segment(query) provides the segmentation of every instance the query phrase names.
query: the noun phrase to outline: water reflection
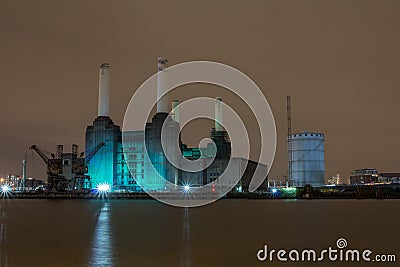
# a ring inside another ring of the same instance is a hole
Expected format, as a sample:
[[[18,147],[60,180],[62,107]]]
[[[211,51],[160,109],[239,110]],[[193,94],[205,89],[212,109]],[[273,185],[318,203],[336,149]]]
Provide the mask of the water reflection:
[[[7,240],[7,227],[6,220],[7,214],[5,210],[1,210],[0,231],[0,266],[8,267],[8,260],[7,258],[8,256],[6,248]]]
[[[110,267],[115,266],[114,256],[113,249],[111,228],[110,219],[110,206],[108,202],[104,202],[99,214],[98,219],[95,230],[91,250],[91,255],[88,264],[89,267]]]
[[[190,208],[187,207],[183,208],[183,229],[182,238],[184,250],[183,248],[183,254],[181,258],[181,266],[187,267],[190,266],[190,226],[189,213],[189,209]]]

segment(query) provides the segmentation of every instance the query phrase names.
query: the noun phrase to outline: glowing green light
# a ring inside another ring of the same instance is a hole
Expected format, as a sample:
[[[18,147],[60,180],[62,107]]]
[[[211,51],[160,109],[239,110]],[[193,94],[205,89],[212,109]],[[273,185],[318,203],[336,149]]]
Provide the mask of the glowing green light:
[[[286,188],[282,188],[283,191],[288,192],[295,192],[296,190],[296,188],[294,187],[290,187]]]

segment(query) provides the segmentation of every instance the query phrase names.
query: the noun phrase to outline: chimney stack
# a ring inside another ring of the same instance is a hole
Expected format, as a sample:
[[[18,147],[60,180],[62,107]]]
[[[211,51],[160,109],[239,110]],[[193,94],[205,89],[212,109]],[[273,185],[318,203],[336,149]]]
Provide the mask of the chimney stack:
[[[167,84],[166,76],[166,72],[163,70],[167,67],[168,60],[163,58],[158,58],[158,62],[157,91],[157,98],[158,98],[165,92]],[[166,96],[165,96],[157,102],[157,113],[168,113],[168,100]]]
[[[99,82],[99,95],[98,112],[98,116],[105,116],[109,117],[109,108],[110,96],[109,98],[110,93],[109,89],[110,85],[110,76],[109,69],[110,67],[108,63],[104,63],[100,65]]]
[[[216,132],[219,132],[224,131],[222,124],[223,122],[222,104],[222,98],[220,97],[216,97],[215,108],[215,128]]]

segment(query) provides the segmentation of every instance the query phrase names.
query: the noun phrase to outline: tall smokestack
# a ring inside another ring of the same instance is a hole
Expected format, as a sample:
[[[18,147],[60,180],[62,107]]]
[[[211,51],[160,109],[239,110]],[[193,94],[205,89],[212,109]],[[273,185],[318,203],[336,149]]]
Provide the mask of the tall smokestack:
[[[220,97],[216,97],[215,108],[215,130],[218,132],[224,131],[224,130],[222,126],[223,121],[222,104],[222,98]]]
[[[179,108],[177,106],[179,105],[179,101],[177,100],[173,100],[172,105],[172,112],[174,121],[179,123]]]
[[[99,82],[99,95],[98,112],[98,116],[109,116],[109,99],[110,90],[109,92],[110,82],[110,75],[109,71],[110,67],[108,63],[104,63],[100,65]]]
[[[163,58],[158,58],[158,65],[157,94],[157,98],[158,98],[165,92],[166,88],[166,81],[167,83],[166,76],[166,72],[163,70],[167,67],[168,60]],[[168,100],[166,96],[157,102],[157,113],[168,113]]]

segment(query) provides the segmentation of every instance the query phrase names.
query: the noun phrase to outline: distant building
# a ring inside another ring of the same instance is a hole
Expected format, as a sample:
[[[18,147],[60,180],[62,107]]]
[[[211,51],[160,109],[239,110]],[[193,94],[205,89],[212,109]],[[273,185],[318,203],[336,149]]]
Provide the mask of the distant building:
[[[21,182],[22,182],[21,176],[17,175],[14,175],[10,174],[5,177],[7,178],[0,178],[0,185],[7,185],[13,188],[16,188],[21,186]]]
[[[365,168],[363,169],[359,169],[352,172],[350,176],[350,183],[351,185],[362,184],[367,184],[376,183],[380,181],[378,179],[379,175],[379,174],[377,170],[373,168]]]
[[[400,173],[380,173],[379,178],[379,182],[386,183],[393,183],[400,184]]]
[[[340,185],[345,184],[342,180],[341,176],[339,175],[341,174],[336,174],[336,175],[328,179],[328,180],[327,184],[330,185]]]

